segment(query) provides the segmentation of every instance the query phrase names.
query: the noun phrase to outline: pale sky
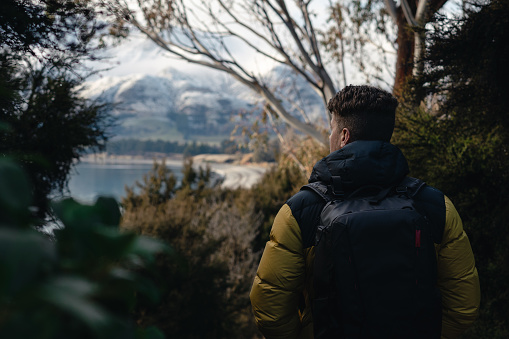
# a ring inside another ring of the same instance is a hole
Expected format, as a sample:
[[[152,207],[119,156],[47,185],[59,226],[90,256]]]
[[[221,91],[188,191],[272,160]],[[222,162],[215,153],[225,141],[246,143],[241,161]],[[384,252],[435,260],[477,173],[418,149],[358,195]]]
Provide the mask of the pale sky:
[[[171,68],[177,69],[191,75],[204,76],[222,76],[217,72],[205,67],[183,61],[170,55],[140,33],[133,30],[131,36],[120,45],[107,51],[111,58],[105,62],[93,64],[92,68],[112,68],[100,73],[99,77],[112,76],[123,76],[140,73],[142,74],[157,75],[166,69]],[[231,48],[247,68],[258,74],[265,74],[274,67],[274,63],[260,57],[254,57],[251,52],[240,44],[231,44]],[[311,3],[316,15],[314,22],[315,28],[322,28],[328,14],[327,6],[330,0],[317,0]],[[347,61],[347,83],[358,84],[365,81],[364,77]],[[339,73],[339,65],[328,65],[329,72],[340,88],[344,85],[342,78]],[[447,4],[447,11],[453,12],[460,7],[461,0],[450,0]],[[395,60],[390,59],[386,67],[390,72],[395,66]],[[392,83],[392,75],[388,73],[384,75],[385,82]]]
[[[164,70],[170,67],[192,74],[202,75],[207,73],[214,74],[218,73],[205,67],[183,61],[171,56],[146,38],[140,33],[133,30],[131,36],[119,46],[109,50],[108,53],[111,57],[107,62],[94,63],[93,68],[112,68],[109,70],[101,72],[100,76],[123,76],[136,73],[155,75],[159,74]],[[251,51],[243,46],[239,43],[229,44],[237,58],[243,62],[243,66],[257,74],[265,74],[273,68],[275,64],[262,57],[255,57]],[[320,28],[324,22],[328,14],[327,7],[330,0],[314,0],[311,8],[316,14],[314,21],[315,26]],[[335,72],[332,66],[331,73]]]

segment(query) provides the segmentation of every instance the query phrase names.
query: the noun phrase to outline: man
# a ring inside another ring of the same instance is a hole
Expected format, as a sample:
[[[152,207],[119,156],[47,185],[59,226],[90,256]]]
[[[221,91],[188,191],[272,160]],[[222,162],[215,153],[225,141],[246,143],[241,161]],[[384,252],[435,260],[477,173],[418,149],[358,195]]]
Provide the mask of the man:
[[[255,278],[250,297],[257,325],[266,338],[312,338],[325,329],[319,328],[321,322],[313,319],[312,309],[316,292],[313,288],[313,272],[315,267],[315,236],[326,201],[313,191],[304,189],[289,199],[277,214]],[[332,115],[330,142],[330,154],[316,164],[308,182],[322,184],[333,189],[333,178],[340,178],[345,195],[367,185],[385,188],[396,187],[408,175],[408,166],[404,157],[398,148],[389,143],[394,127],[397,100],[390,94],[377,88],[366,86],[347,86],[329,101],[328,108]],[[436,253],[436,283],[441,295],[441,315],[438,311],[438,338],[457,338],[473,323],[477,316],[480,299],[479,281],[471,248],[460,218],[451,201],[440,192],[426,185],[415,197],[424,205],[430,219],[437,225],[442,224],[438,243],[434,245]],[[360,338],[369,337],[390,338],[392,332],[399,324],[388,323],[379,335],[346,335],[346,331],[337,337]],[[354,325],[344,321],[337,319],[340,328],[350,328]],[[375,305],[382,310],[379,314],[383,317],[383,306],[389,309],[390,305]],[[364,333],[363,325],[359,325],[358,333]]]

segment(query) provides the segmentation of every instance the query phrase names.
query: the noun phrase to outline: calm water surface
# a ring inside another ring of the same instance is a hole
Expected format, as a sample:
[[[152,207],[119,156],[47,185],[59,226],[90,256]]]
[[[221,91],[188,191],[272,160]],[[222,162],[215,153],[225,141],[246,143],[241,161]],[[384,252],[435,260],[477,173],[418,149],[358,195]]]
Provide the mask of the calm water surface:
[[[152,164],[109,164],[87,163],[79,163],[71,172],[71,177],[69,183],[70,196],[75,198],[84,202],[92,202],[100,195],[114,196],[118,201],[125,195],[125,185],[133,187],[136,181],[142,181],[144,174],[148,173],[152,168]],[[181,167],[176,167],[168,166],[179,180],[181,176]]]

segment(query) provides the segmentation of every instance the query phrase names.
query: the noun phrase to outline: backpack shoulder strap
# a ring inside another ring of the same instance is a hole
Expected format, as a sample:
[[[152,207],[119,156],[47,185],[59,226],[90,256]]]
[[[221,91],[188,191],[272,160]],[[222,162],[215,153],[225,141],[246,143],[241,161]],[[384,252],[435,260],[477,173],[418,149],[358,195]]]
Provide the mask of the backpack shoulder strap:
[[[431,222],[432,228],[432,233],[433,241],[438,244],[441,243],[445,225],[446,213],[444,195],[442,192],[428,185],[422,180],[410,177],[405,177],[401,183],[396,187],[396,191],[400,193],[405,192],[414,202],[417,211],[426,217]]]
[[[426,184],[422,180],[410,177],[405,177],[399,184],[395,186],[391,186],[384,188],[380,186],[374,185],[368,185],[362,186],[350,194],[347,198],[351,198],[355,196],[360,192],[369,190],[373,190],[378,192],[373,195],[369,202],[372,204],[378,204],[384,199],[388,196],[395,193],[398,194],[404,194],[412,199]]]
[[[313,182],[313,183],[306,185],[302,186],[301,190],[310,190],[314,192],[320,196],[325,202],[326,203],[331,202],[332,198],[328,193],[328,187],[322,183],[320,182]]]
[[[409,177],[405,177],[395,188],[396,192],[401,193],[407,193],[410,198],[413,198],[420,190],[420,189],[426,185],[424,181],[415,178]],[[307,185],[302,186],[300,190],[311,190],[317,194],[327,203],[334,200],[329,191],[328,186],[320,182],[314,182]],[[388,193],[386,191],[382,199]]]
[[[413,198],[426,184],[424,181],[411,177],[406,176],[400,183],[400,184],[395,187],[397,193],[405,193],[411,198]]]

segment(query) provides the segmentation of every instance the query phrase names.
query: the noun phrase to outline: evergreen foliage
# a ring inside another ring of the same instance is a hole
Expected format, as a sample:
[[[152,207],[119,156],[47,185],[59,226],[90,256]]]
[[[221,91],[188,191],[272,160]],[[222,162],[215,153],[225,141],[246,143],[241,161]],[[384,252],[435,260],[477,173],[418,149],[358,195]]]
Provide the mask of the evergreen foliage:
[[[70,169],[76,159],[89,147],[102,148],[107,137],[105,131],[110,122],[102,106],[98,106],[88,102],[77,94],[76,87],[81,81],[64,72],[57,72],[43,68],[36,70],[25,69],[8,62],[0,64],[0,72],[5,74],[1,81],[7,84],[8,98],[1,103],[0,120],[7,128],[0,133],[0,154],[15,157],[28,173],[34,185],[35,206],[39,207],[39,216],[43,216],[47,211],[47,197],[54,191],[62,191],[66,186]]]
[[[507,147],[509,140],[507,107],[509,103],[509,86],[507,80],[509,73],[509,1],[500,0],[484,5],[473,5],[472,10],[464,20],[438,21],[430,37],[431,42],[427,62],[427,73],[410,85],[407,100],[402,106],[399,112],[396,134],[393,141],[402,148],[409,161],[412,175],[423,179],[442,190],[455,204],[461,216],[472,245],[481,282],[481,303],[480,316],[474,327],[465,334],[465,338],[507,338],[509,334],[509,289],[506,283],[509,278],[509,229],[507,225],[509,205],[508,193],[509,183],[509,153]],[[422,97],[433,98],[439,107],[431,112],[416,104]]]
[[[155,153],[172,154],[172,153],[183,154],[186,156],[192,156],[200,154],[233,154],[239,152],[247,152],[248,148],[243,148],[234,142],[229,140],[224,140],[218,145],[211,145],[204,143],[199,143],[195,141],[184,143],[158,140],[123,139],[109,142],[106,147],[106,151],[111,154],[126,155],[135,155],[151,153]]]
[[[11,53],[19,55],[26,53],[39,56],[50,61],[56,61],[55,56],[64,54],[77,60],[87,56],[98,47],[91,44],[95,35],[106,27],[98,18],[96,9],[90,1],[77,0],[73,1],[63,0],[3,0],[0,5],[0,45],[3,49],[7,48]]]
[[[252,203],[245,205],[238,202],[236,198],[241,192],[223,189],[213,185],[210,169],[194,169],[190,160],[184,163],[182,182],[178,185],[173,174],[162,164],[155,163],[152,172],[145,177],[142,183],[137,183],[139,194],[128,188],[122,203],[125,209],[123,227],[141,234],[151,235],[170,243],[178,255],[178,261],[169,261],[163,258],[157,262],[163,302],[156,307],[142,305],[137,312],[138,322],[143,325],[158,325],[168,338],[227,338],[252,337],[256,334],[248,296],[259,255],[253,252],[252,245],[261,223],[259,215],[254,211]]]
[[[107,137],[105,130],[109,122],[102,108],[81,99],[75,87],[83,80],[72,71],[82,59],[90,57],[92,37],[103,28],[87,2],[58,0],[26,1],[4,0],[0,6],[0,154],[16,157],[35,186],[31,188],[22,171],[10,161],[0,160],[0,335],[14,338],[161,338],[156,329],[139,330],[129,318],[131,312],[135,313],[137,324],[146,327],[156,325],[170,338],[247,338],[256,336],[248,295],[260,256],[276,214],[285,201],[304,185],[312,165],[328,151],[305,142],[296,149],[284,150],[301,164],[281,158],[277,167],[270,169],[258,184],[249,189],[232,190],[221,188],[208,169],[195,170],[190,160],[185,161],[181,183],[163,164],[156,164],[135,190],[129,187],[123,202],[122,233],[118,229],[120,214],[114,200],[101,198],[92,206],[84,206],[72,200],[65,200],[53,205],[54,211],[66,227],[55,232],[56,243],[30,227],[38,223],[29,212],[31,190],[42,215],[47,211],[46,197],[53,191],[64,189],[70,167],[87,146],[102,148]],[[481,281],[482,301],[479,320],[464,338],[509,338],[509,290],[506,283],[509,279],[509,199],[509,150],[508,86],[509,64],[509,0],[497,0],[481,6],[474,3],[465,19],[458,21],[435,16],[424,76],[409,84],[397,115],[397,127],[393,140],[405,153],[411,168],[411,174],[442,190],[456,204],[471,241]],[[216,153],[217,149],[207,145],[124,140],[112,143],[108,151],[112,153],[128,148],[143,152]],[[171,244],[177,254],[154,256],[168,248],[143,236],[153,236]],[[161,287],[160,304],[154,306],[157,290],[144,273],[151,275]],[[219,148],[227,153],[240,151],[234,143],[224,142]],[[425,103],[436,102],[439,110],[421,105],[423,97]],[[258,145],[258,157],[268,156],[266,150]]]
[[[142,306],[137,310],[138,322],[144,325],[155,325],[163,330],[167,338],[251,338],[257,336],[248,296],[259,260],[275,216],[288,197],[297,192],[302,185],[306,183],[306,178],[302,171],[290,161],[281,159],[280,165],[267,171],[260,182],[250,189],[229,190],[221,187],[212,180],[212,174],[209,169],[194,170],[191,160],[186,160],[183,167],[183,179],[179,185],[174,175],[163,163],[155,163],[152,171],[136,184],[137,190],[126,188],[126,196],[122,202],[125,211],[122,224],[124,228],[162,239],[172,245],[179,257],[179,261],[158,260],[159,279],[162,289],[162,302],[158,307]]]
[[[32,1],[4,0],[0,5],[0,120],[2,128],[0,136],[0,155],[15,157],[27,172],[33,184],[35,205],[39,210],[38,216],[43,216],[48,212],[47,196],[54,192],[60,192],[66,187],[69,171],[73,163],[87,147],[102,148],[107,137],[105,130],[112,123],[107,118],[104,107],[88,102],[80,96],[76,88],[84,79],[78,74],[82,69],[82,60],[93,59],[93,53],[99,46],[93,41],[97,33],[105,27],[97,20],[95,8],[87,1],[44,0]]]
[[[42,339],[75,338],[120,338],[159,339],[164,337],[156,328],[139,329],[132,320],[132,312],[140,295],[154,302],[158,300],[158,293],[152,282],[147,276],[140,273],[142,268],[150,272],[156,253],[169,252],[169,248],[158,241],[132,233],[119,231],[120,212],[117,202],[110,198],[99,198],[93,206],[82,205],[71,199],[54,203],[53,208],[64,227],[55,231],[54,240],[34,230],[35,221],[29,209],[31,204],[31,190],[27,176],[22,169],[8,159],[0,159],[0,250],[0,337],[5,338],[38,338]]]

